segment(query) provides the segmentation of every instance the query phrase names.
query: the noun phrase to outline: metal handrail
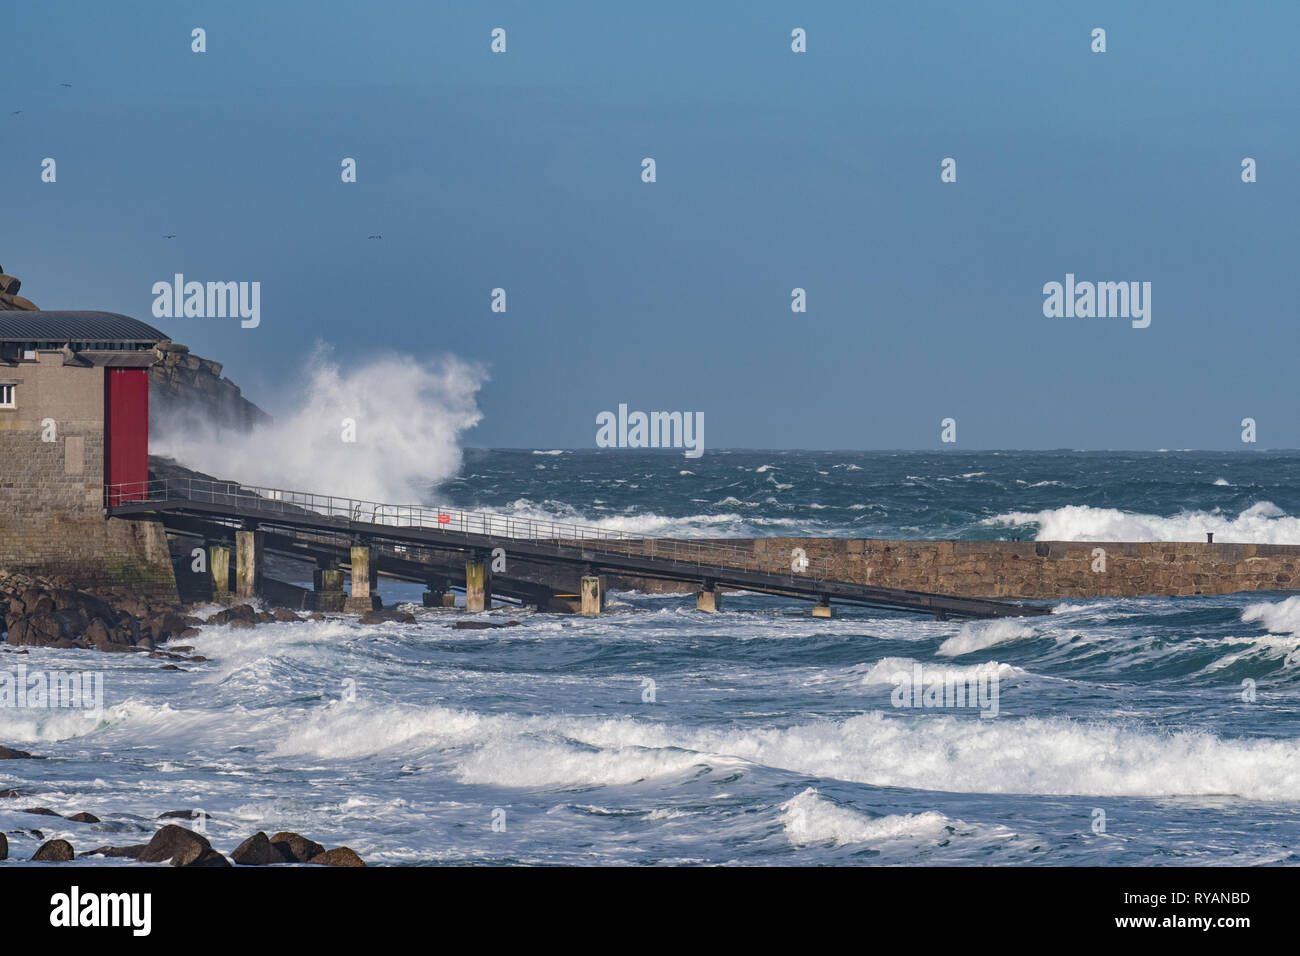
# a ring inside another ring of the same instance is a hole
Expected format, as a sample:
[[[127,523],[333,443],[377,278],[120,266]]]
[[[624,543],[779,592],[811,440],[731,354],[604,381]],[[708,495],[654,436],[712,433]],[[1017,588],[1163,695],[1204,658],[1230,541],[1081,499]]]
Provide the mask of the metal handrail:
[[[660,558],[700,566],[724,567],[780,574],[793,580],[850,580],[839,575],[839,561],[833,556],[808,556],[808,566],[796,571],[789,557],[695,539],[643,536],[579,524],[449,508],[391,504],[352,498],[189,477],[173,477],[106,485],[104,491],[105,508],[132,503],[164,503],[178,500],[237,507],[273,514],[312,513],[329,519],[487,536],[498,538],[577,544],[610,553]]]

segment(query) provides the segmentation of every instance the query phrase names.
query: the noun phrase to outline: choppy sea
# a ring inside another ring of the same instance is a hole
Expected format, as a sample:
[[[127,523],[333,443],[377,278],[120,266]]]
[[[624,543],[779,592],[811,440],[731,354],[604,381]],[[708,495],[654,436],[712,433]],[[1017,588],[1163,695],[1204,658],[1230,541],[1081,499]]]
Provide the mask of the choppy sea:
[[[1277,592],[1213,597],[1065,600],[1046,618],[960,623],[850,607],[831,620],[812,619],[804,602],[728,594],[718,615],[696,613],[692,597],[619,592],[606,615],[592,619],[496,608],[480,618],[521,624],[502,630],[452,631],[464,611],[414,609],[419,623],[364,626],[351,619],[264,625],[250,631],[208,626],[190,644],[210,661],[169,672],[142,656],[45,649],[0,654],[0,670],[91,671],[103,674],[104,713],[52,708],[0,708],[0,742],[49,759],[0,761],[0,788],[27,792],[0,802],[13,864],[56,835],[80,849],[145,841],[165,810],[203,809],[211,842],[226,853],[255,830],[294,829],[328,845],[349,844],[371,864],[1274,864],[1300,861],[1300,598]],[[697,460],[663,452],[533,450],[468,452],[460,476],[428,495],[451,506],[555,517],[648,534],[1147,540],[1300,542],[1300,455],[1284,454],[1005,452],[1000,453],[710,452]],[[996,688],[997,707],[897,707],[901,678],[919,667],[930,678]],[[28,806],[94,813],[98,825],[21,813]],[[382,581],[385,601],[419,601],[420,587]]]

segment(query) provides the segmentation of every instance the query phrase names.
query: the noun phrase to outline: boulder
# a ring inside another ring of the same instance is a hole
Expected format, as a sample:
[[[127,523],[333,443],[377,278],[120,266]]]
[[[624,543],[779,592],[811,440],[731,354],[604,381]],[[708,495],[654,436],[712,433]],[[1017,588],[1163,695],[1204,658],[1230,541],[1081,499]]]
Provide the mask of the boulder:
[[[174,824],[169,824],[159,829],[137,858],[142,862],[149,863],[170,862],[174,866],[190,866],[199,863],[212,849],[207,839],[199,834]]]
[[[281,622],[298,622],[303,619],[294,611],[286,608],[276,607],[272,611],[275,620]]]
[[[88,823],[101,823],[101,819],[87,812],[80,812],[66,818],[72,822]]]
[[[31,613],[8,624],[8,643],[12,645],[25,646],[51,646],[57,641],[67,636],[63,633],[60,622],[51,611]]]
[[[27,808],[20,811],[29,814],[49,816],[62,817],[62,815],[50,809],[43,807],[34,807],[32,808]]]
[[[114,858],[138,858],[146,848],[145,843],[120,847],[112,846],[105,846],[78,854],[83,857],[97,855]]]
[[[48,592],[36,587],[30,587],[21,594],[22,603],[25,609],[24,613],[28,615],[50,613],[55,609],[53,599]]]
[[[216,850],[209,848],[195,860],[189,863],[181,864],[175,863],[172,865],[181,865],[193,867],[223,867],[228,868],[232,865],[226,857]]]
[[[312,858],[308,862],[312,864],[345,867],[364,867],[366,863],[352,850],[345,846],[331,849]]]
[[[167,608],[146,620],[142,627],[142,632],[156,643],[165,643],[190,628],[195,619],[179,613],[173,609]]]
[[[3,832],[0,832],[0,862],[8,858],[8,845],[7,838]]]
[[[91,621],[84,634],[85,639],[93,646],[98,646],[112,641],[112,634],[103,620],[98,617]]]
[[[42,759],[44,758],[35,757],[30,753],[25,751],[13,749],[0,745],[0,759]]]
[[[308,862],[312,858],[325,852],[325,847],[296,833],[285,831],[277,833],[270,837],[270,844],[287,857],[287,862]]]
[[[65,862],[73,860],[75,856],[72,845],[63,839],[54,839],[41,845],[31,859],[35,862]]]
[[[259,831],[244,841],[231,855],[233,862],[240,865],[251,866],[261,866],[293,861],[287,858],[280,850],[273,846],[265,832]]]
[[[205,623],[212,625],[245,626],[252,626],[259,622],[258,612],[251,606],[247,604],[240,604],[219,611],[209,617]]]

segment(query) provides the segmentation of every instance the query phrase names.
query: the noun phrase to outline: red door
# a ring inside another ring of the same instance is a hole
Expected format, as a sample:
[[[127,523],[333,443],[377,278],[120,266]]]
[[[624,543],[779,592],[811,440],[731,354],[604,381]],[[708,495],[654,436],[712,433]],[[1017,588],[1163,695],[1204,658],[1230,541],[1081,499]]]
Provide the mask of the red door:
[[[145,498],[148,475],[148,369],[128,368],[105,368],[105,483],[109,490],[109,505]]]

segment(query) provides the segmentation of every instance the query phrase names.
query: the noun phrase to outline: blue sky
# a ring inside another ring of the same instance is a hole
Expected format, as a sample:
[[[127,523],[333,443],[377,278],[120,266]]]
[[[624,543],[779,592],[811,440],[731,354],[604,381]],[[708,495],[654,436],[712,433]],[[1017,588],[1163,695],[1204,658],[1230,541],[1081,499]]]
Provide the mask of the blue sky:
[[[315,340],[331,343],[345,364],[384,350],[455,354],[490,367],[472,446],[593,447],[597,412],[618,408],[704,412],[709,447],[939,448],[941,418],[958,419],[958,448],[1238,448],[1243,417],[1257,419],[1260,448],[1300,446],[1294,278],[1300,171],[1300,95],[1293,49],[1300,4],[1278,3],[651,3],[146,3],[22,3],[6,21],[6,56],[0,60],[0,178],[6,203],[0,261],[42,308],[101,308],[151,320],[152,284],[182,271],[188,279],[261,281],[262,324],[255,330],[221,319],[156,320],[170,336],[223,363],[249,396],[273,410],[291,401],[288,372]],[[1152,323],[1044,317],[1042,286],[1069,273],[1081,279],[1152,282]],[[358,183],[340,182],[342,157],[357,158]],[[808,313],[790,312],[791,288],[807,289]],[[507,289],[508,312],[490,312],[490,289]],[[489,52],[492,28],[507,29],[508,52]],[[958,182],[939,182],[942,158],[957,159]],[[57,159],[58,183],[40,182],[41,159]],[[792,28],[807,30],[808,53],[790,52]],[[1241,183],[1240,161],[1257,160],[1258,183]],[[1089,51],[1092,28],[1107,30],[1107,53]],[[206,29],[208,52],[191,53],[190,30]],[[640,182],[644,156],[656,158],[658,182]]]

